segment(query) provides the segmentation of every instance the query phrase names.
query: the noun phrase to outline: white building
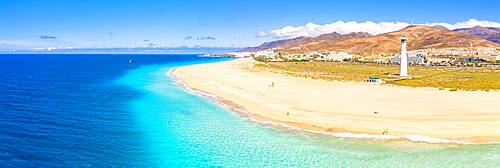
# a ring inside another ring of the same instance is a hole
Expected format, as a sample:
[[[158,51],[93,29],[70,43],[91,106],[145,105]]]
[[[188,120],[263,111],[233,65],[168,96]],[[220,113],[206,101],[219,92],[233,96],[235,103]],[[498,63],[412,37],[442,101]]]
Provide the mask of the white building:
[[[353,58],[353,55],[345,52],[331,52],[326,55],[325,59],[329,61],[337,61],[341,62],[345,60],[348,60]]]
[[[315,51],[313,52],[312,52],[306,55],[306,57],[312,59],[314,57],[323,58],[325,55],[322,53],[320,53]]]
[[[235,57],[236,58],[240,58],[249,57],[254,53],[250,52],[231,52],[226,54],[231,55]]]
[[[409,64],[416,65],[424,65],[426,61],[426,59],[424,55],[420,53],[411,53],[407,55],[407,61]],[[390,59],[390,63],[396,64],[400,64],[401,62],[401,55],[396,55]]]
[[[274,51],[272,50],[265,50],[261,51],[257,51],[255,54],[255,57],[263,56],[269,58],[274,59],[276,55]]]

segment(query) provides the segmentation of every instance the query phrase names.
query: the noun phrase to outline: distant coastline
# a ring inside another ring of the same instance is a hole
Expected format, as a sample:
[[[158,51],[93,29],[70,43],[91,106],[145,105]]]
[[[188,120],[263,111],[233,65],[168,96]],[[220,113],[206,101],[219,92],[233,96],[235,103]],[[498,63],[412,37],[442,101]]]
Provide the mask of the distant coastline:
[[[182,46],[180,47],[114,47],[104,48],[106,47],[98,48],[87,48],[65,47],[57,47],[26,49],[21,50],[21,49],[0,50],[0,54],[201,54],[221,54],[238,50],[241,48],[233,47],[208,47],[198,46],[192,47]]]

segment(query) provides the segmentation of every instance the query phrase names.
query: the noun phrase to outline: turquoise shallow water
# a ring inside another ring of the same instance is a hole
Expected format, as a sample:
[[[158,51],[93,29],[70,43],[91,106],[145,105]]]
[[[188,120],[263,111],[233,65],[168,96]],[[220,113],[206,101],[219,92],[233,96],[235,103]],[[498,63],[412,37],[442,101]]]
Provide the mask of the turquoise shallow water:
[[[177,65],[156,65],[143,67],[128,72],[119,82],[144,93],[142,97],[129,102],[138,126],[144,130],[143,134],[147,139],[142,142],[147,149],[147,155],[154,165],[178,167],[197,167],[216,166],[239,167],[261,167],[265,166],[276,167],[500,167],[500,145],[466,145],[444,144],[430,144],[407,142],[396,142],[372,140],[363,140],[336,138],[330,136],[280,128],[274,128],[249,121],[224,108],[207,98],[188,92],[180,86],[166,72]]]

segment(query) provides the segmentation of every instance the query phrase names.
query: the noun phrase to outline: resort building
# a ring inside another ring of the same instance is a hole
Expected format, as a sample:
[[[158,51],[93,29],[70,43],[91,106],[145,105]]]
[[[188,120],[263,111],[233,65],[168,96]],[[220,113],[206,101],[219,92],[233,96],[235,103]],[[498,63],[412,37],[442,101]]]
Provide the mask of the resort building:
[[[342,62],[346,60],[349,60],[353,58],[353,55],[345,52],[331,52],[331,53],[326,54],[324,59],[328,61],[331,61]]]
[[[487,60],[483,58],[457,58],[453,60],[452,63],[459,64],[475,63],[487,62],[489,60]]]
[[[236,58],[240,58],[251,57],[253,53],[251,52],[229,52],[231,53],[227,53],[227,54]]]
[[[412,65],[422,65],[426,64],[426,58],[423,54],[419,53],[412,53],[407,55],[407,62]],[[400,55],[396,55],[390,59],[390,63],[395,64],[400,64],[401,60],[401,56]]]
[[[454,48],[435,48],[416,50],[411,51],[408,53],[421,53],[428,57],[476,57],[480,56],[484,57],[500,55],[500,48],[496,47],[472,47],[458,47]]]
[[[257,51],[255,54],[256,58],[257,57],[263,56],[269,58],[274,59],[276,56],[275,52],[272,50],[264,50],[262,51]]]
[[[308,60],[312,60],[319,59],[317,60],[324,58],[326,54],[314,51],[315,52],[312,52],[308,54],[305,55],[306,58],[308,58]]]

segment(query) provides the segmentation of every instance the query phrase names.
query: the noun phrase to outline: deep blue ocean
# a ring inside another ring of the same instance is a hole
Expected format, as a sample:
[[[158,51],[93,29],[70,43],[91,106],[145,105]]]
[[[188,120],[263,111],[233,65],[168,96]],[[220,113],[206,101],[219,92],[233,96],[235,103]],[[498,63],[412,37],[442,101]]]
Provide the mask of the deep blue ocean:
[[[62,55],[0,55],[0,167],[198,167],[210,167],[214,166],[233,167],[410,167],[498,167],[500,163],[500,144],[484,145],[430,144],[407,142],[385,142],[381,140],[363,140],[336,138],[330,136],[280,128],[273,128],[252,122],[235,114],[207,98],[189,92],[177,84],[167,72],[172,69],[179,66],[228,60],[228,58],[201,58],[196,55]]]
[[[184,55],[180,56],[168,55],[0,55],[0,165],[9,165],[18,166],[29,165],[39,167],[65,165],[69,166],[122,165],[138,165],[135,163],[147,163],[146,151],[143,145],[144,141],[143,132],[139,126],[131,109],[130,102],[145,93],[115,82],[129,71],[146,65],[161,64],[167,64],[173,66],[218,60],[207,58],[199,58],[195,55]]]

